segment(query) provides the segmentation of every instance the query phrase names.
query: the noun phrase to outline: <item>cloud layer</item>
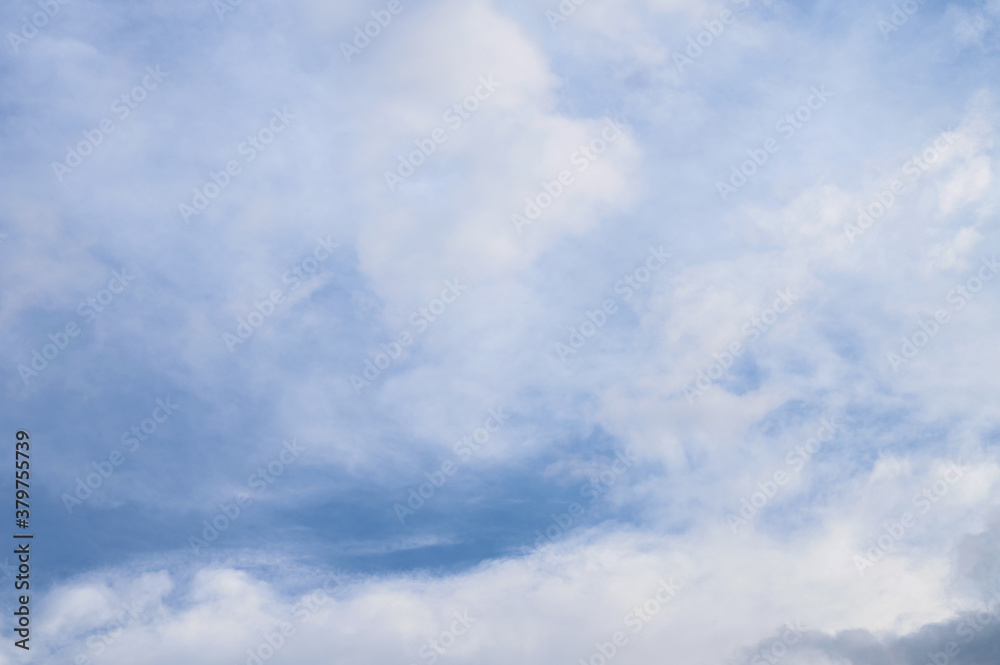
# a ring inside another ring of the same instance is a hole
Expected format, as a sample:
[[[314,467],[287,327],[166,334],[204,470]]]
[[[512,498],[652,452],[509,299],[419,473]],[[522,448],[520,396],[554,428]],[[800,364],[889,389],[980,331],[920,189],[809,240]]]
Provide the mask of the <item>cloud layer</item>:
[[[34,521],[39,535],[32,663],[327,662],[332,656],[358,663],[508,662],[875,663],[995,663],[996,653],[998,431],[995,330],[1000,321],[996,232],[997,2],[793,3],[778,0],[578,2],[471,1],[339,3],[257,0],[142,4],[78,0],[10,6],[4,13],[2,202],[0,206],[0,340],[6,348],[3,420],[37,440]],[[1,662],[23,662],[26,655],[6,642]]]

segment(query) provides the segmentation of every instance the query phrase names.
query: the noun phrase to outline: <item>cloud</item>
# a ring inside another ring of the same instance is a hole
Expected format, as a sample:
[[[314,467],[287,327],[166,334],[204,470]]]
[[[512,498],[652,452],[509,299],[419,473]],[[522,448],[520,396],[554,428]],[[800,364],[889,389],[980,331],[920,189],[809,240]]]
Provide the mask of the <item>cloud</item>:
[[[0,161],[9,195],[0,202],[0,323],[6,356],[4,415],[44,443],[36,497],[52,575],[36,593],[39,662],[298,662],[416,663],[448,659],[492,663],[591,659],[615,645],[618,662],[758,663],[761,650],[785,649],[778,662],[931,662],[955,640],[961,662],[988,662],[997,645],[993,619],[968,642],[961,633],[995,589],[997,326],[994,47],[996,2],[925,6],[887,35],[879,31],[889,7],[764,2],[583,2],[552,28],[561,4],[482,0],[415,3],[242,2],[220,16],[211,2],[134,6],[73,0],[19,53],[7,55],[2,125],[12,147]],[[169,421],[143,431],[158,398],[181,405]],[[110,475],[100,473],[137,429],[146,437]],[[432,493],[405,522],[393,508],[423,487]],[[69,512],[64,500],[95,475],[92,497]],[[136,276],[120,294],[108,281],[122,269]],[[220,534],[197,555],[189,544],[212,528]],[[88,152],[68,173],[53,169],[73,152]],[[681,588],[667,604],[655,594],[673,579]],[[292,464],[280,460],[289,440],[304,448]],[[167,74],[155,89],[141,83],[154,66]],[[125,116],[114,110],[122,97],[137,103]],[[230,518],[241,492],[254,498]]]

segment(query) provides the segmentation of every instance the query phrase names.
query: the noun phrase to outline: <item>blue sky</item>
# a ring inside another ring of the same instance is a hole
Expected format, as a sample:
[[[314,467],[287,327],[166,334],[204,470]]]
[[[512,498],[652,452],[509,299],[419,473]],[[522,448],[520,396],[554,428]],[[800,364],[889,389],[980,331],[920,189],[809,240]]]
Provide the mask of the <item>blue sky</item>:
[[[995,662],[1000,604],[976,630],[968,625],[997,589],[998,363],[996,142],[999,2],[803,2],[714,0],[347,2],[242,0],[129,3],[59,0],[6,6],[0,92],[0,222],[2,421],[34,441],[35,627],[30,655],[4,641],[0,663],[327,663],[331,652],[356,663],[622,662],[758,663],[762,649],[784,663],[922,663],[938,651],[970,665]],[[657,607],[633,634],[626,613],[646,603]]]

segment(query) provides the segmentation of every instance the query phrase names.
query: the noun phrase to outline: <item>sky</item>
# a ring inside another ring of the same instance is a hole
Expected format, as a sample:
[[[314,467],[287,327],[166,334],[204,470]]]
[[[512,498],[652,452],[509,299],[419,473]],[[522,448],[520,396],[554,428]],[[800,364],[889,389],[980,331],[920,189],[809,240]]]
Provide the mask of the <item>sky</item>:
[[[742,665],[992,665],[1000,660],[1000,349],[997,153],[1000,2],[709,0],[150,0],[18,0],[0,9],[0,333],[4,436],[31,435],[31,650],[16,647],[12,610],[4,614],[0,662],[87,665],[544,663]],[[4,607],[15,605],[16,554],[0,555]],[[0,491],[14,497],[13,468]]]

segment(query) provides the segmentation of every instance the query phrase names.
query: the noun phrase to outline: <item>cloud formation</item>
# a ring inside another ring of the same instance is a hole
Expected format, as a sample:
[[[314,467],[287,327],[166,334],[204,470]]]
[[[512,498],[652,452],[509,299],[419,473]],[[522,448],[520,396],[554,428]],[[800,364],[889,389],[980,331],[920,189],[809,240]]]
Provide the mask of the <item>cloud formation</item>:
[[[996,156],[998,2],[798,3],[771,0],[329,2],[260,0],[131,4],[105,0],[54,0],[10,7],[0,19],[5,28],[0,256],[3,419],[39,441],[34,506],[39,537],[32,663],[361,663],[506,662],[877,663],[995,663],[997,652],[997,378],[998,274]],[[24,654],[5,641],[0,663],[22,662]]]

